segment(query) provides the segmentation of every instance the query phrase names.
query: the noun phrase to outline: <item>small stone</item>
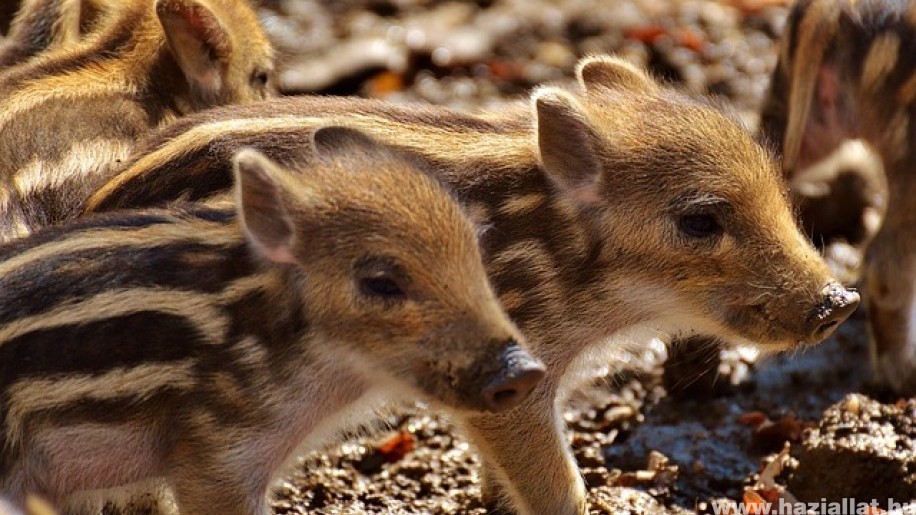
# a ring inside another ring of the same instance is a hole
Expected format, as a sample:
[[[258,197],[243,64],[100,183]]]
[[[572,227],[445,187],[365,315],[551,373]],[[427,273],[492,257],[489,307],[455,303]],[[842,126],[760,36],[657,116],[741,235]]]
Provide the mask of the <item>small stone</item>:
[[[548,65],[558,68],[570,68],[575,64],[576,56],[570,51],[568,46],[557,42],[547,41],[538,45],[536,52],[536,58]]]
[[[608,484],[609,474],[606,468],[602,467],[596,468],[583,468],[581,471],[587,487],[591,489],[600,486]]]
[[[636,415],[636,411],[632,406],[626,405],[612,407],[605,411],[603,418],[608,422],[617,422],[630,419]]]
[[[576,456],[578,464],[582,467],[603,467],[605,463],[600,448],[596,447],[585,447]]]

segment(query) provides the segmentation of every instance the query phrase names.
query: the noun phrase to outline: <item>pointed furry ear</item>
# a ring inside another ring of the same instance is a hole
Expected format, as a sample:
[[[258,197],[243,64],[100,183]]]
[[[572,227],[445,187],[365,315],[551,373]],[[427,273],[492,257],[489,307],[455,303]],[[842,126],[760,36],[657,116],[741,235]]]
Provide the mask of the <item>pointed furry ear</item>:
[[[232,53],[232,45],[228,32],[216,16],[209,8],[195,0],[156,0],[156,11],[165,33],[170,48],[178,64],[191,84],[204,93],[211,96],[218,96],[222,90],[224,67]]]
[[[375,140],[370,136],[359,130],[341,126],[324,126],[317,129],[311,134],[311,142],[313,150],[316,155],[324,157],[338,153],[354,152],[369,153],[390,152],[389,148]]]
[[[541,161],[546,171],[557,184],[580,203],[587,204],[597,203],[600,199],[599,185],[601,173],[600,161],[596,151],[596,137],[577,100],[570,94],[562,90],[551,88],[543,88],[534,93],[533,98],[537,123],[537,140]]]
[[[233,161],[236,185],[236,203],[241,224],[247,236],[259,253],[270,261],[281,263],[296,263],[293,248],[295,237],[294,223],[291,216],[292,180],[288,172],[254,149],[247,148],[239,151],[235,156]]]
[[[591,92],[600,87],[614,89],[643,92],[652,92],[658,89],[657,83],[644,71],[622,59],[610,56],[589,56],[581,60],[577,65],[576,75],[581,85],[587,92]]]

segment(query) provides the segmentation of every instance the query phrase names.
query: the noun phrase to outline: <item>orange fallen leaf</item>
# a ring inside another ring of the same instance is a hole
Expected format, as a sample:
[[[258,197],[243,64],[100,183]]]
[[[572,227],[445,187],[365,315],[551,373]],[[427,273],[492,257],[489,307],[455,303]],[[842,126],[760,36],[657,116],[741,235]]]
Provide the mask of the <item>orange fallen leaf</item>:
[[[399,461],[408,453],[414,450],[415,440],[412,434],[407,431],[400,431],[391,438],[380,445],[377,450],[380,455],[388,462],[391,463]]]
[[[706,44],[706,41],[702,34],[688,29],[682,29],[678,31],[678,42],[683,46],[695,52],[700,52]]]
[[[749,488],[746,488],[743,495],[743,502],[746,508],[746,513],[749,515],[762,515],[768,512],[769,503],[755,491]]]
[[[668,33],[667,32],[666,28],[660,25],[649,25],[644,26],[628,28],[624,33],[625,38],[639,41],[643,43],[653,43],[656,39]]]
[[[504,60],[492,60],[487,65],[489,73],[495,78],[509,82],[514,82],[524,78],[524,70],[520,64]]]
[[[767,502],[773,504],[777,503],[781,496],[780,490],[774,489],[761,489],[759,488],[755,491]]]
[[[740,415],[737,419],[737,423],[755,428],[756,428],[768,421],[768,416],[764,413],[760,411],[752,411]]]
[[[368,92],[369,96],[376,98],[384,97],[394,92],[402,91],[405,87],[403,77],[399,74],[388,71],[384,71],[374,76],[368,83]]]
[[[789,413],[776,421],[768,421],[755,428],[753,436],[754,445],[764,449],[775,449],[781,447],[786,441],[793,442],[797,442],[801,440],[803,433],[805,429],[813,426],[814,424],[797,419],[794,414]]]

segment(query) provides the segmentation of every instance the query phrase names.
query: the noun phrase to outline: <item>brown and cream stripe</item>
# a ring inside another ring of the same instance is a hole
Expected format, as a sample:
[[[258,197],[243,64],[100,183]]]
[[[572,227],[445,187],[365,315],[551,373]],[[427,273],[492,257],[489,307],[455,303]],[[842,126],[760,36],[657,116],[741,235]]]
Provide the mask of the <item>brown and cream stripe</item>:
[[[22,26],[47,33],[48,27],[28,21],[35,10],[52,21],[90,32],[75,42],[48,49],[32,60],[0,72],[0,183],[6,193],[0,206],[0,242],[23,236],[36,228],[71,219],[78,214],[87,195],[125,162],[135,141],[152,128],[167,124],[182,115],[210,106],[265,98],[270,90],[262,79],[272,68],[272,51],[255,15],[245,0],[213,0],[203,3],[190,0],[36,0],[24,3]],[[193,73],[205,74],[207,65],[214,68],[212,90]],[[44,38],[35,45],[45,45]]]

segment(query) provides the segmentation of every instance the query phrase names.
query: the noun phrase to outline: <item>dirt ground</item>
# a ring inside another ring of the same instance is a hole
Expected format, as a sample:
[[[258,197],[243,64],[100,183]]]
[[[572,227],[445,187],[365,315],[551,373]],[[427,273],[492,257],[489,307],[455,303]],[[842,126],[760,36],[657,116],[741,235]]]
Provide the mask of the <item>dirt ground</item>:
[[[674,366],[662,367],[668,351],[656,341],[628,363],[608,365],[607,374],[576,398],[565,412],[572,448],[589,488],[592,514],[712,513],[712,502],[721,499],[741,500],[786,441],[791,441],[794,457],[776,479],[803,501],[838,496],[855,489],[855,495],[886,501],[892,492],[916,500],[916,405],[870,390],[864,317],[860,312],[826,343],[794,354],[761,358],[748,351],[685,347]],[[681,1],[645,0],[479,0],[473,3],[425,0],[268,0],[262,14],[282,55],[280,83],[285,93],[355,94],[403,102],[427,102],[468,109],[494,108],[523,97],[538,83],[571,83],[575,59],[588,53],[616,53],[646,67],[658,76],[695,92],[720,96],[754,129],[758,106],[767,87],[787,9],[781,0]],[[343,443],[304,457],[294,473],[277,485],[276,513],[482,513],[476,460],[466,441],[443,419],[419,406],[384,417],[381,430],[345,435]],[[856,458],[835,461],[836,452],[817,453],[820,439],[841,425],[848,434],[857,418],[880,425],[896,447],[894,457],[872,463],[878,452],[866,450]],[[887,404],[874,403],[872,419],[859,404],[873,402],[864,397],[843,397],[854,392],[875,396]],[[856,250],[841,245],[847,264],[858,261]],[[898,466],[883,480],[866,470],[889,470]],[[835,488],[826,494],[818,482],[831,481]],[[795,470],[803,470],[807,479],[793,482]],[[834,477],[858,477],[850,486]],[[721,358],[718,368],[702,365]],[[704,367],[714,373],[698,377]],[[833,404],[833,414],[822,415]]]

